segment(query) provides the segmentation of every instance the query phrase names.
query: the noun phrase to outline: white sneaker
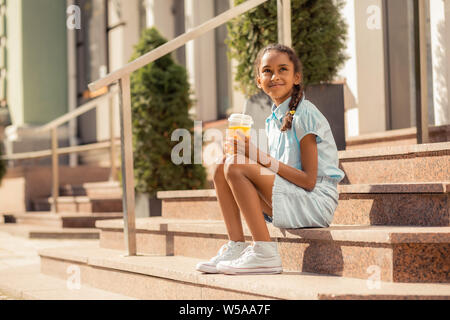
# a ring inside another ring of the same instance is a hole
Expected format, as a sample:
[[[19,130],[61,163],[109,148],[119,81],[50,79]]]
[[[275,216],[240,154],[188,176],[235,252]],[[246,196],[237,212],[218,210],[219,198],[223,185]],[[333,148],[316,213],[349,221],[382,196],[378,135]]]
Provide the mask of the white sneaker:
[[[245,248],[249,246],[249,243],[241,242],[237,242],[230,240],[229,242],[221,247],[217,255],[206,262],[199,262],[196,266],[196,270],[207,273],[220,273],[216,268],[216,266],[219,262],[224,261],[232,260],[238,258],[244,250]]]
[[[256,241],[253,246],[247,247],[239,258],[229,261],[222,261],[218,263],[216,267],[218,271],[227,274],[274,274],[282,272],[282,262],[277,249],[277,242],[270,242]]]

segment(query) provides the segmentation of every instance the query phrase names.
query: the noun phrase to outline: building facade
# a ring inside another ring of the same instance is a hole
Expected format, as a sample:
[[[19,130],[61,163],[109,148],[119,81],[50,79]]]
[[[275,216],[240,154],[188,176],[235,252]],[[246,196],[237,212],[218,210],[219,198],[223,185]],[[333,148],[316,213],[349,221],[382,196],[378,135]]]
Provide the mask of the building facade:
[[[349,27],[349,36],[347,52],[350,58],[339,74],[346,79],[348,87],[346,109],[348,136],[355,136],[360,134],[412,127],[416,125],[416,96],[417,88],[415,60],[417,56],[417,51],[414,31],[417,24],[414,15],[414,1],[408,0],[351,0],[347,1],[343,13]],[[443,125],[450,124],[450,69],[447,62],[450,58],[450,1],[444,0],[426,0],[427,12],[428,86],[429,90],[428,99],[429,116],[428,125]]]
[[[9,119],[5,142],[15,152],[39,148],[48,143],[48,137],[41,137],[42,143],[27,144],[13,148],[9,142],[27,134],[27,130],[46,123],[80,106],[105,92],[89,92],[87,84],[128,63],[142,30],[155,25],[163,35],[170,40],[232,7],[234,0],[0,0],[0,109],[9,111]],[[417,87],[415,61],[417,49],[414,34],[415,24],[413,0],[347,0],[342,12],[348,25],[347,61],[337,77],[345,80],[346,135],[350,136],[415,126],[415,112]],[[233,73],[236,63],[226,57],[226,27],[222,26],[187,44],[173,53],[178,62],[187,68],[196,103],[191,113],[195,119],[207,122],[226,118],[231,112],[243,112],[245,97],[234,88]],[[429,125],[450,124],[450,12],[450,0],[428,0],[428,13],[429,111]],[[61,128],[61,143],[67,145],[105,140],[109,138],[109,123],[105,118],[108,111],[107,101],[103,106]],[[116,134],[119,135],[118,110],[116,105]]]

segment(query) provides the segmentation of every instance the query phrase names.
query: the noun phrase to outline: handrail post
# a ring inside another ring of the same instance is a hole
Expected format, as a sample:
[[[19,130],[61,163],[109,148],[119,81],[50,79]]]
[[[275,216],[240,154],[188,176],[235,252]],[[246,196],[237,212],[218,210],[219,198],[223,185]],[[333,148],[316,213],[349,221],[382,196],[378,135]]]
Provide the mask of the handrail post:
[[[426,5],[425,0],[415,0],[416,12],[416,22],[418,30],[416,28],[416,54],[420,56],[416,60],[419,64],[419,68],[418,77],[416,77],[416,81],[420,83],[420,99],[417,99],[416,112],[417,144],[429,143],[428,116],[428,74],[427,51],[426,22]]]
[[[109,110],[110,118],[109,116],[110,124],[110,163],[111,167],[110,178],[111,181],[117,181],[117,172],[116,167],[117,169],[116,158],[115,133],[115,129],[114,124],[115,120],[114,115],[114,97],[110,95],[109,100]]]
[[[126,248],[128,249],[128,256],[136,256],[136,241],[135,218],[135,205],[134,182],[133,155],[132,132],[131,101],[130,78],[130,74],[127,74],[119,80],[120,91],[119,89],[120,97],[119,99],[121,132],[121,158],[122,162],[121,166],[122,174],[123,202],[123,208],[124,230]]]
[[[57,127],[53,127],[51,131],[52,149],[52,189],[53,207],[53,211],[54,213],[58,213],[58,204],[57,200],[59,195],[59,165],[58,146]]]
[[[292,47],[291,26],[291,0],[277,0],[277,10],[278,32],[278,42],[289,47]]]

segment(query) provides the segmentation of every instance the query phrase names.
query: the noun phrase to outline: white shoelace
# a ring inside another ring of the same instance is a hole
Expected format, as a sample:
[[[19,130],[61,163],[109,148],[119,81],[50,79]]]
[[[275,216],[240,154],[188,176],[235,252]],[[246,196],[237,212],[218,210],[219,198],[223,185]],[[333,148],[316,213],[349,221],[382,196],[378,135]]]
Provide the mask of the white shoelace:
[[[228,244],[224,244],[220,249],[218,253],[212,260],[213,261],[215,261],[220,258],[226,258],[230,256],[233,252],[233,251],[229,244],[227,243]]]
[[[240,257],[233,261],[233,263],[239,264],[243,262],[250,256],[254,253],[253,246],[251,245],[246,248],[245,248]]]

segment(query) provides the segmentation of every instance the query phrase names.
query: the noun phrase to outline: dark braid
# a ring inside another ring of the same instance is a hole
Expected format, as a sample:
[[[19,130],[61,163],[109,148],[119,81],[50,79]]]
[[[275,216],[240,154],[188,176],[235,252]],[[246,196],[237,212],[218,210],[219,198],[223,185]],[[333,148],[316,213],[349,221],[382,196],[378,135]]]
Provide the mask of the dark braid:
[[[267,51],[273,50],[287,54],[294,66],[294,73],[300,73],[301,77],[301,81],[299,85],[294,85],[291,96],[292,98],[289,105],[289,109],[286,114],[283,118],[283,122],[280,130],[285,131],[292,128],[293,114],[289,113],[292,111],[296,111],[298,105],[304,95],[303,76],[303,66],[295,51],[291,48],[287,46],[279,44],[271,44],[261,49],[257,56],[254,66],[255,78],[259,75],[259,69],[262,58]]]
[[[302,84],[299,85],[294,85],[292,94],[291,99],[288,110],[283,118],[283,122],[280,130],[283,131],[287,131],[285,130],[291,129],[292,125],[293,117],[294,116],[291,112],[291,110],[295,112],[303,96]]]

